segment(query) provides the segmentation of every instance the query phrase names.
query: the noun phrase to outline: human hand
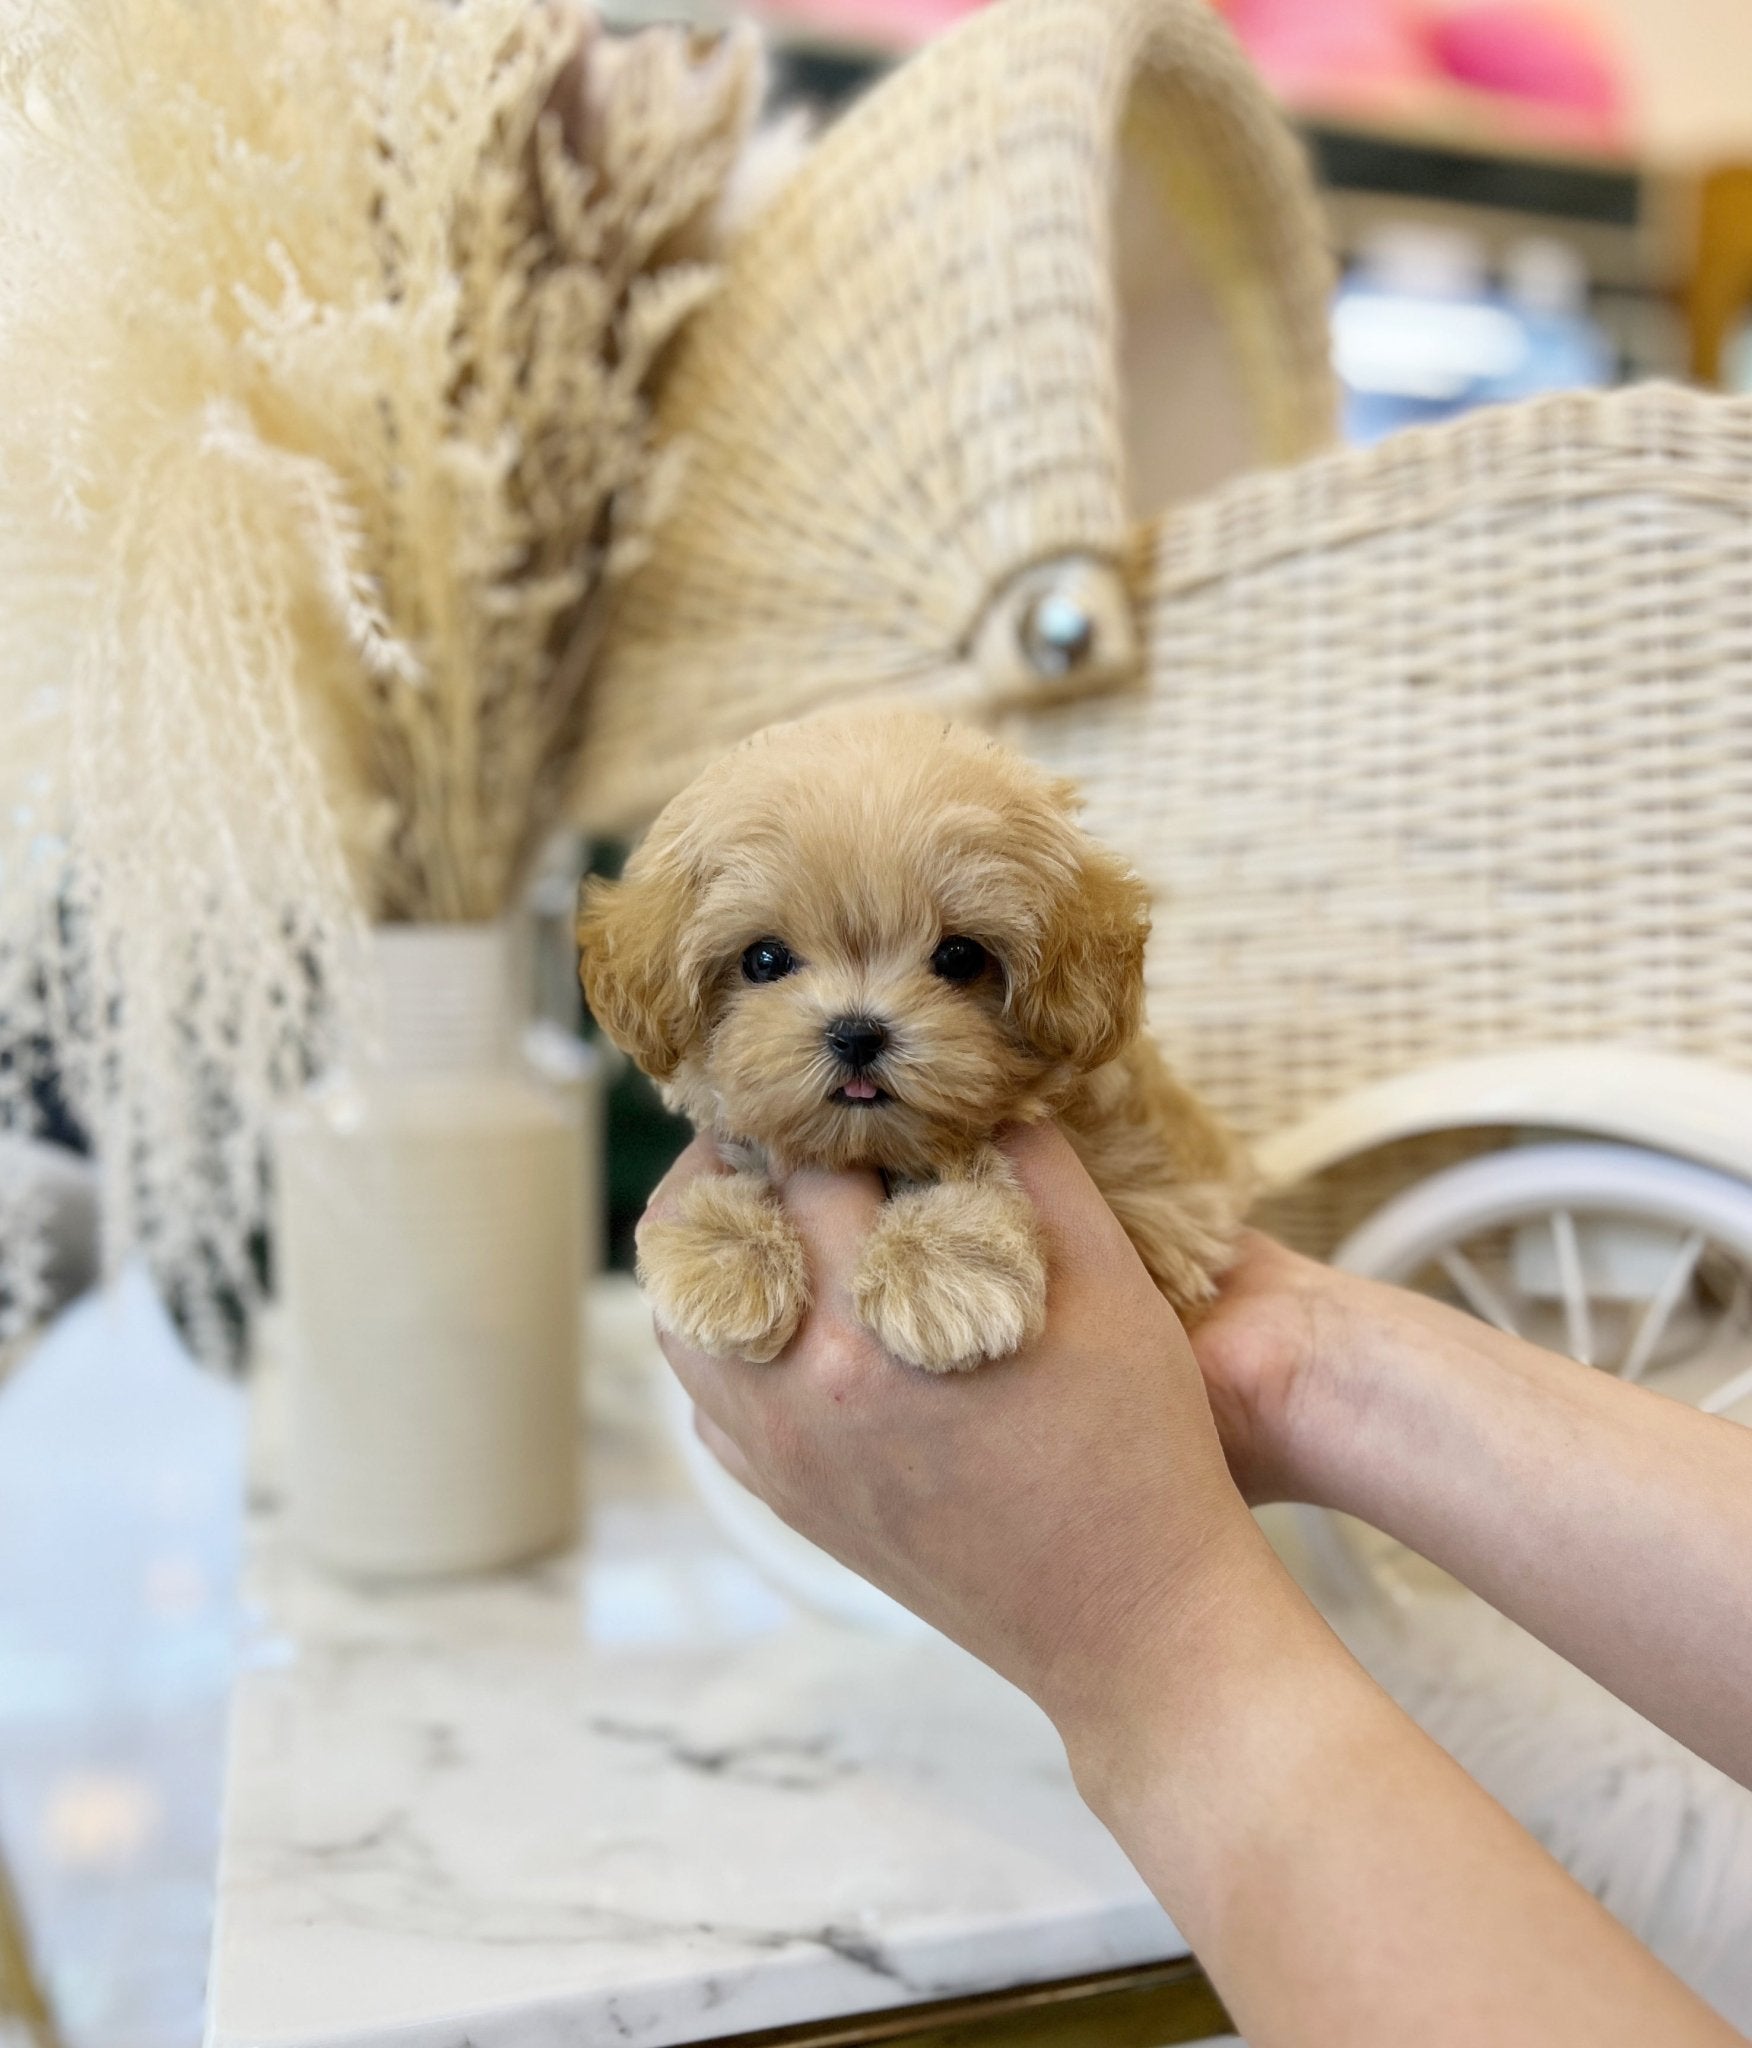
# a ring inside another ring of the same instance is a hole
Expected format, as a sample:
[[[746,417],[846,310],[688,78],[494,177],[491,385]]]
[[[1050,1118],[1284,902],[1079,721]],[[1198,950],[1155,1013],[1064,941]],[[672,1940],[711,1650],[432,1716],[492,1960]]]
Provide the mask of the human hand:
[[[1348,1278],[1256,1232],[1245,1232],[1217,1299],[1191,1333],[1191,1342],[1234,1480],[1250,1504],[1306,1497],[1310,1411],[1320,1408],[1326,1380],[1343,1369],[1350,1347]]]
[[[795,1174],[781,1192],[808,1252],[814,1302],[795,1340],[771,1365],[709,1356],[660,1331],[664,1351],[695,1402],[699,1432],[727,1468],[795,1527],[1031,1693],[1065,1729],[1089,1712],[1111,1716],[1143,1669],[1192,1672],[1196,1659],[1171,1655],[1176,1637],[1197,1637],[1197,1616],[1258,1562],[1264,1546],[1229,1477],[1187,1338],[1068,1143],[1048,1125],[1015,1134],[1003,1146],[1039,1216],[1049,1273],[1046,1332],[1031,1346],[971,1373],[935,1377],[896,1364],[852,1315],[851,1276],[883,1197],[875,1176]],[[647,1217],[662,1218],[700,1174],[724,1170],[709,1143],[695,1142],[659,1188]],[[1157,1654],[1140,1660],[1136,1645],[1147,1636]]]
[[[1346,1431],[1297,1419],[1327,1413],[1326,1388],[1349,1385],[1346,1338],[1416,1298],[1333,1276],[1262,1239],[1250,1240],[1223,1297],[1198,1330],[1200,1361],[1063,1136],[1043,1125],[1004,1146],[1039,1217],[1048,1263],[1047,1326],[1037,1342],[973,1372],[934,1376],[895,1363],[851,1314],[851,1275],[883,1196],[873,1176],[795,1175],[781,1193],[809,1257],[814,1302],[792,1343],[769,1365],[703,1354],[665,1336],[665,1352],[695,1401],[701,1434],[730,1470],[800,1529],[1032,1694],[1058,1725],[1079,1787],[1205,1962],[1248,2038],[1260,2042],[1724,2042],[1728,2034],[1389,1702],[1352,1660],[1273,1558],[1230,1477],[1198,1370],[1203,1363],[1236,1467],[1252,1490],[1296,1486],[1301,1445]],[[702,1176],[725,1170],[710,1145],[695,1143],[653,1199],[659,1216]]]
[[[1299,1254],[1257,1232],[1247,1232],[1217,1299],[1190,1335],[1234,1481],[1251,1504],[1290,1499],[1364,1513],[1358,1489],[1366,1484],[1370,1421],[1410,1400],[1437,1368],[1500,1351],[1503,1340],[1484,1323],[1428,1297],[1341,1271]]]

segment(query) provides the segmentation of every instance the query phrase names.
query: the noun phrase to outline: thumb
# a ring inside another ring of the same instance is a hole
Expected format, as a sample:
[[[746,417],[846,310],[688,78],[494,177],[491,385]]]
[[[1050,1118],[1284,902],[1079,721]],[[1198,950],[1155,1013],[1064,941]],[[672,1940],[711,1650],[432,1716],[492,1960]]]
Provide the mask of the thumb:
[[[1037,1214],[1054,1271],[1075,1271],[1122,1254],[1136,1256],[1124,1231],[1068,1139],[1054,1123],[1044,1121],[1005,1132],[999,1142]]]
[[[810,1170],[787,1175],[778,1184],[783,1203],[803,1239],[808,1259],[814,1299],[818,1305],[849,1309],[851,1277],[864,1243],[882,1207],[885,1192],[877,1174],[865,1171],[834,1173]]]

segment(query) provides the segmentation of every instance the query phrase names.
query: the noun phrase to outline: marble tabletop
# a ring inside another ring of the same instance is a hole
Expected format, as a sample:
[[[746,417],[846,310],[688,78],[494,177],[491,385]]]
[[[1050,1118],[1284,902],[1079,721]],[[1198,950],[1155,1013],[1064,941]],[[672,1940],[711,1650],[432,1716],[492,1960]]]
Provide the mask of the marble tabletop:
[[[577,1553],[508,1577],[412,1592],[370,1592],[323,1579],[299,1561],[277,1490],[272,1374],[260,1393],[249,1576],[260,1627],[233,1705],[208,2048],[594,2048],[595,2043],[679,2044],[1176,1957],[1186,1945],[1074,1792],[1056,1734],[1028,1700],[934,1635],[861,1634],[794,1609],[723,1540],[692,1494],[658,1419],[660,1363],[631,1285],[606,1280],[593,1295],[587,1456],[591,1502],[588,1540]]]

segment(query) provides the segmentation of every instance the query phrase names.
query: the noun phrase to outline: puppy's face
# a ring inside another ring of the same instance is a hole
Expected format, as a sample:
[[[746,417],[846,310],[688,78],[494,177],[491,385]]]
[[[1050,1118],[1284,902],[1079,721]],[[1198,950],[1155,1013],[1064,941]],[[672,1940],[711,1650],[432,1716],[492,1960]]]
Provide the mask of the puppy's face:
[[[1004,1122],[1046,1104],[1069,1077],[1111,1059],[1138,1028],[1147,915],[1143,885],[1073,824],[1067,790],[994,743],[916,712],[863,713],[774,730],[720,761],[663,813],[619,885],[592,885],[581,926],[586,991],[597,1018],[698,1124],[758,1144],[783,1163],[925,1172],[946,1168]]]
[[[966,884],[967,846],[921,820],[880,853],[851,823],[823,820],[813,838],[734,883],[736,907],[719,922],[710,1029],[699,1063],[715,1125],[754,1140],[790,1162],[927,1168],[985,1134],[1029,1100],[1052,1063],[1018,1032],[1009,1011],[1001,928]]]

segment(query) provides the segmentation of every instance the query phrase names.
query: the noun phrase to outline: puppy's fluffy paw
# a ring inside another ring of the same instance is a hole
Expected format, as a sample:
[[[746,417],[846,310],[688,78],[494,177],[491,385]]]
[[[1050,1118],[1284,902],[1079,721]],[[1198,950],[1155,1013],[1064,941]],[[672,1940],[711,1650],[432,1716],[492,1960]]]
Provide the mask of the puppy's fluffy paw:
[[[1032,1212],[1017,1188],[1001,1183],[948,1182],[899,1194],[886,1203],[867,1243],[853,1279],[853,1302],[859,1320],[901,1361],[935,1372],[966,1369],[1016,1351],[1044,1327],[1046,1273]]]
[[[767,1183],[747,1174],[699,1177],[688,1185],[675,1216],[649,1224],[641,1241],[637,1274],[661,1323],[695,1347],[716,1355],[736,1355],[761,1364],[772,1359],[789,1343],[809,1304],[809,1290],[803,1245]]]

